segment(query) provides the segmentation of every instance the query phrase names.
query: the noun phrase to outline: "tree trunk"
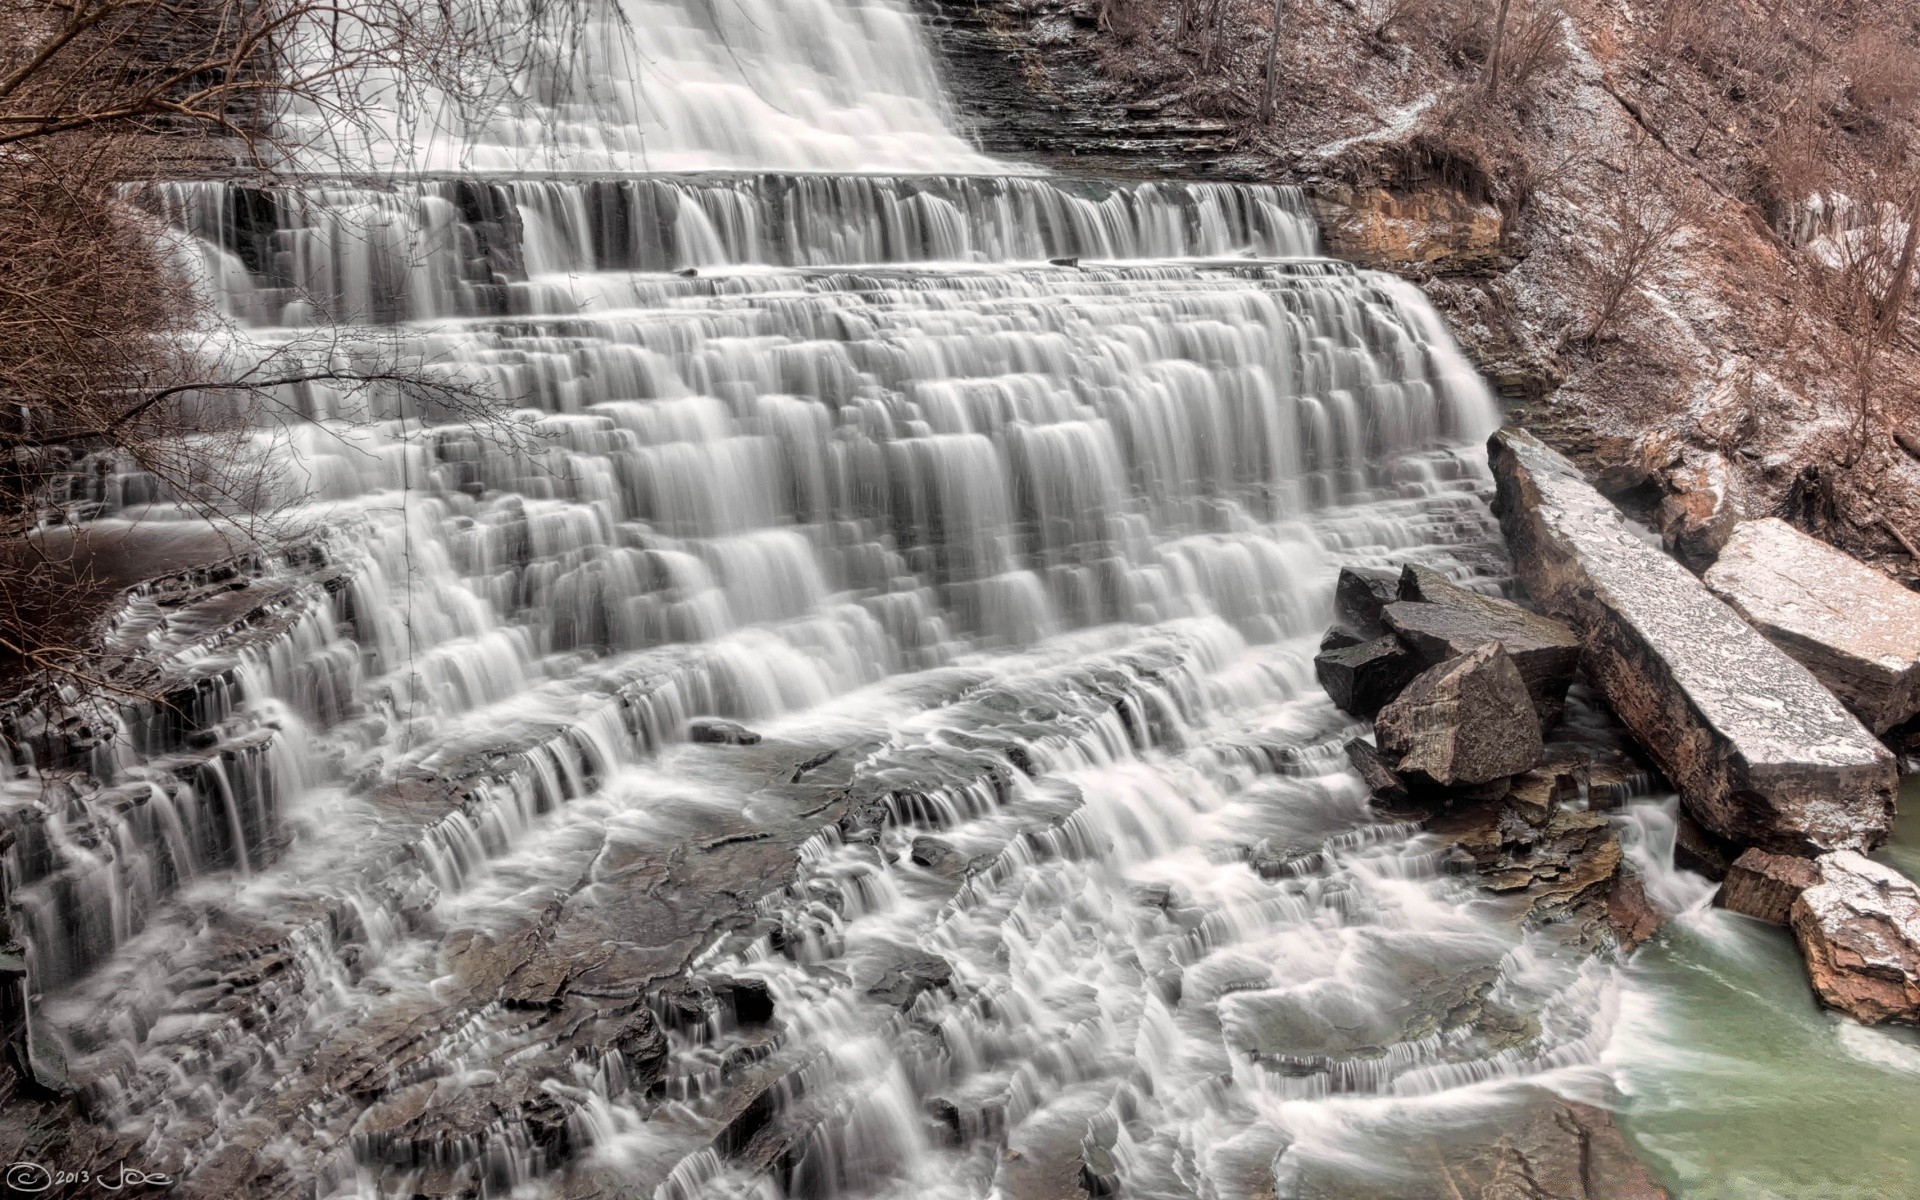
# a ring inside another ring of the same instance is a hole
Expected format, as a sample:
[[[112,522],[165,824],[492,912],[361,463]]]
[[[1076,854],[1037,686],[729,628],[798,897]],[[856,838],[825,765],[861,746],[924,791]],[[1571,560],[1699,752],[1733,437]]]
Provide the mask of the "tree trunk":
[[[1260,112],[1262,123],[1272,120],[1277,71],[1277,54],[1281,28],[1281,18],[1285,0],[1274,0],[1271,22],[1271,30],[1265,65],[1265,77]]]
[[[1880,314],[1881,325],[1890,330],[1896,327],[1912,290],[1912,277],[1915,266],[1916,253],[1920,251],[1920,188],[1916,188],[1910,197],[1905,214],[1907,228],[1902,248]]]
[[[1490,96],[1497,96],[1499,88],[1504,46],[1504,39],[1509,12],[1510,0],[1499,0],[1497,12],[1492,46],[1489,57],[1487,90]]]

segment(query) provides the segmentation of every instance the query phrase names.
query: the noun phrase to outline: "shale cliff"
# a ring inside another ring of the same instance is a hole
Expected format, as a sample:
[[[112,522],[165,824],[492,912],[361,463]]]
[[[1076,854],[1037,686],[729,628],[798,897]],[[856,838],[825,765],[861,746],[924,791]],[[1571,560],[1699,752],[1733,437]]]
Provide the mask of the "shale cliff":
[[[1145,173],[1301,183],[1313,188],[1329,251],[1418,281],[1519,416],[1660,526],[1682,558],[1710,559],[1739,515],[1780,515],[1906,579],[1920,572],[1909,545],[1920,538],[1920,465],[1897,436],[1914,421],[1920,362],[1909,296],[1920,182],[1912,165],[1920,69],[1914,10],[1886,2],[1693,5],[1679,0],[1296,0],[926,0],[944,50],[952,89],[991,151],[1038,158],[1068,173]]]

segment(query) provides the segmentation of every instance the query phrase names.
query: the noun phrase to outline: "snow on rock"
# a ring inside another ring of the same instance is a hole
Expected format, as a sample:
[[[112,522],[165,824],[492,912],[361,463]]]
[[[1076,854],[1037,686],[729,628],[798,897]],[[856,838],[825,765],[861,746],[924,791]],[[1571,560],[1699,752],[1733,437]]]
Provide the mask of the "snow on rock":
[[[1867,565],[1773,517],[1741,523],[1705,577],[1706,585],[1777,646],[1803,664],[1873,731],[1882,732],[1920,712],[1920,596]]]
[[[1626,725],[1652,754],[1696,820],[1719,837],[1790,854],[1873,848],[1885,840],[1891,825],[1896,771],[1893,757],[1803,666],[1772,646],[1678,563],[1630,532],[1621,515],[1567,460],[1524,431],[1507,429],[1490,439],[1490,460],[1496,480],[1495,507],[1521,578],[1537,603],[1581,632],[1586,670]]]

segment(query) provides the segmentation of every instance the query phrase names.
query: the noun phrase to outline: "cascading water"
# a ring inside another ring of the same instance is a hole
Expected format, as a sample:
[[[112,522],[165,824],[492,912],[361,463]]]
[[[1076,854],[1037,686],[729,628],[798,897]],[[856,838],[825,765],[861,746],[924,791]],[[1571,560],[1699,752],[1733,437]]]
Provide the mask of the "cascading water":
[[[1494,561],[1477,457],[1495,408],[1416,290],[1321,257],[1300,196],[1270,185],[1093,184],[1006,172],[953,135],[915,22],[893,3],[817,0],[807,5],[636,3],[573,80],[451,138],[394,135],[364,158],[418,173],[271,191],[214,183],[167,185],[142,200],[175,225],[234,332],[231,353],[348,365],[377,358],[514,405],[508,417],[475,423],[403,383],[288,385],[279,399],[306,419],[260,437],[309,550],[268,577],[272,615],[215,637],[170,619],[165,596],[136,597],[121,632],[165,662],[172,706],[133,712],[55,802],[33,782],[33,839],[9,852],[44,1023],[100,1119],[207,1192],[402,1195],[1056,1195],[1420,1194],[1408,1137],[1495,1122],[1532,1084],[1591,1082],[1611,1025],[1613,970],[1517,923],[1443,868],[1440,840],[1373,812],[1338,748],[1358,730],[1313,683],[1310,659],[1339,563],[1421,559],[1466,576]],[[101,521],[167,517],[157,484],[121,473],[83,497]],[[747,721],[757,745],[687,744],[694,717]]]

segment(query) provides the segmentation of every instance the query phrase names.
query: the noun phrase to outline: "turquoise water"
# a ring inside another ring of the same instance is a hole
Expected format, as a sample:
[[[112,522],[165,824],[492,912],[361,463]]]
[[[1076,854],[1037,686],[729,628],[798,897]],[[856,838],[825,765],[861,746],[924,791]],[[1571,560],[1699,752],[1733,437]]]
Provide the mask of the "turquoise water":
[[[1920,1196],[1920,1037],[1911,1029],[1864,1028],[1825,1012],[1816,1004],[1789,932],[1705,905],[1709,891],[1696,882],[1692,906],[1640,952],[1625,970],[1620,1019],[1609,1062],[1624,1096],[1621,1123],[1663,1182],[1685,1200],[1860,1200]],[[1891,845],[1877,856],[1911,876],[1920,876],[1920,789],[1910,779],[1902,793],[1903,816]]]

